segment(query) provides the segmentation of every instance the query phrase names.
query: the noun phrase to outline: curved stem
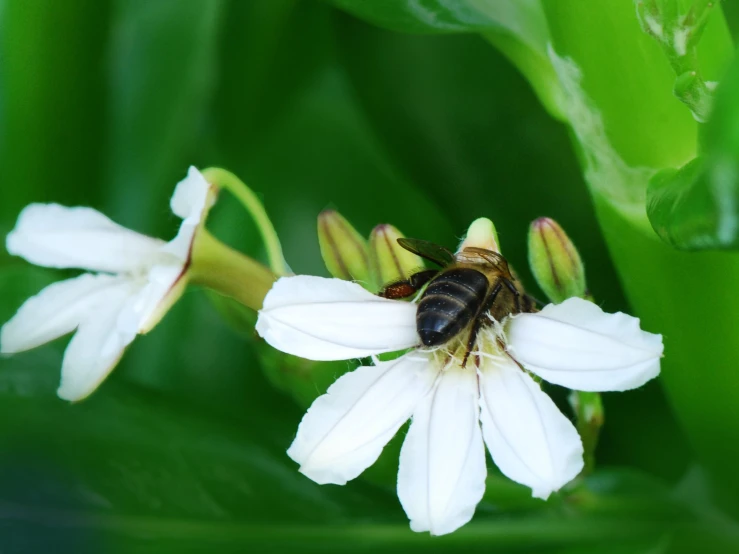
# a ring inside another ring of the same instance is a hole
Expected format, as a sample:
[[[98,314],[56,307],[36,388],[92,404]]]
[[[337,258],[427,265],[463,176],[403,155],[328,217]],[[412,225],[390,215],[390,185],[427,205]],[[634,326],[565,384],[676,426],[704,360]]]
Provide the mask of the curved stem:
[[[266,212],[262,203],[254,192],[248,187],[234,174],[221,168],[214,167],[206,169],[202,172],[208,182],[214,185],[227,190],[233,194],[250,214],[254,220],[258,228],[266,249],[270,268],[278,275],[287,275],[289,271],[285,262],[278,236]]]

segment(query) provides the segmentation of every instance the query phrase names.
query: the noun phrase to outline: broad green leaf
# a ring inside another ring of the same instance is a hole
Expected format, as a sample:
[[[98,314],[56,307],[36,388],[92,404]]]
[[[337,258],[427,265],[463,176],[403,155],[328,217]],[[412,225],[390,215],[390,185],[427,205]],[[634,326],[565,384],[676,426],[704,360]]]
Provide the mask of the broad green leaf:
[[[540,0],[460,0],[453,2],[442,0],[377,0],[373,2],[367,2],[360,0],[331,0],[336,6],[371,22],[394,30],[406,32],[443,32],[480,32],[501,30],[517,37],[534,50],[545,52],[548,39],[547,23],[540,4]]]
[[[301,33],[299,42],[288,41],[292,55],[270,53],[267,45],[255,42],[242,48],[255,48],[256,52],[227,51],[223,64],[228,68],[224,82],[246,92],[246,85],[241,76],[258,70],[253,65],[260,51],[275,58],[276,67],[272,68],[262,98],[279,100],[266,102],[266,109],[277,109],[279,114],[261,119],[258,141],[247,124],[255,119],[255,106],[237,100],[232,93],[220,89],[217,98],[225,104],[223,118],[237,123],[218,136],[218,163],[237,173],[254,190],[263,194],[265,207],[273,220],[281,239],[288,264],[297,273],[328,275],[321,259],[317,235],[317,216],[326,207],[336,207],[365,237],[378,223],[394,223],[408,236],[424,236],[434,240],[454,236],[456,231],[449,223],[444,209],[429,199],[422,184],[409,183],[377,141],[355,98],[351,83],[341,63],[335,41],[333,22],[336,10],[321,2],[299,2],[294,15],[284,18],[292,24],[286,29]],[[242,236],[235,241],[248,242],[249,224],[240,216],[236,224],[223,226],[213,217],[216,233],[225,237]],[[240,20],[229,22],[230,33],[248,33],[258,22],[249,18],[249,10],[242,10]],[[286,95],[279,90],[286,75],[310,69],[292,94]],[[312,22],[310,28],[302,28],[298,23],[306,18]]]
[[[214,113],[217,135],[221,147],[227,150],[228,155],[237,158],[262,140],[272,124],[283,118],[286,108],[304,93],[315,73],[325,62],[331,51],[331,45],[325,32],[331,10],[313,1],[295,0],[250,0],[230,2],[226,8],[219,49],[220,74],[215,94],[217,108]]]
[[[526,78],[547,110],[556,118],[563,119],[563,96],[547,52],[550,37],[546,19],[540,0],[462,0],[451,2],[444,0],[381,0],[370,2],[359,0],[332,0],[335,5],[358,17],[392,30],[413,33],[479,33],[508,58]]]
[[[704,148],[701,156],[677,170],[667,170],[656,174],[649,184],[647,199],[647,208],[650,221],[655,231],[665,242],[681,250],[704,250],[739,249],[739,102],[739,62],[735,62],[718,88],[713,114],[704,131]]]
[[[614,509],[606,498],[579,501],[586,509],[550,513],[495,516],[482,506],[474,523],[442,540],[411,532],[393,493],[356,483],[341,488],[316,485],[297,473],[283,452],[262,444],[256,426],[269,424],[269,414],[248,426],[213,417],[145,390],[112,383],[87,402],[70,406],[43,392],[45,381],[56,381],[57,368],[31,355],[21,361],[3,362],[0,371],[0,413],[5,421],[23,422],[22,427],[4,425],[1,435],[4,446],[0,500],[8,532],[33,544],[35,534],[26,526],[43,526],[53,536],[62,529],[89,540],[91,533],[127,551],[146,543],[152,551],[169,552],[187,545],[193,550],[205,548],[268,548],[272,551],[314,552],[320,549],[341,552],[358,540],[368,552],[380,548],[396,553],[411,550],[487,552],[494,545],[516,553],[536,546],[541,552],[557,552],[569,546],[595,545],[607,540],[624,548],[654,543],[675,521],[671,511],[642,510],[637,521],[631,518],[635,505],[627,504],[627,510]]]
[[[116,220],[142,230],[149,230],[153,222],[166,220],[161,215],[176,182],[184,176],[193,159],[217,72],[216,59],[218,35],[224,0],[183,0],[175,2],[140,0],[113,0],[108,83],[110,122],[107,145],[109,153],[107,177],[107,214]],[[167,228],[160,222],[158,229]]]
[[[103,80],[109,4],[107,0],[71,0],[67,2],[49,2],[45,0],[0,0],[0,145],[0,182],[2,186],[2,202],[0,206],[0,232],[7,233],[24,205],[33,201],[56,201],[62,203],[91,202],[98,199],[103,166],[103,136],[106,124],[104,86]]]
[[[651,226],[644,232],[639,211],[629,214],[613,202],[620,199],[612,194],[620,190],[646,194],[648,179],[658,169],[681,167],[696,157],[698,123],[690,121],[689,110],[670,97],[674,75],[656,45],[647,43],[640,32],[632,2],[580,2],[576,0],[561,0],[545,4],[556,54],[571,58],[562,68],[582,77],[581,86],[572,88],[575,95],[590,101],[576,103],[589,108],[575,132],[602,228],[632,306],[632,313],[640,317],[645,329],[664,334],[665,354],[660,381],[695,454],[709,467],[718,489],[738,513],[739,481],[733,460],[733,446],[739,442],[734,394],[738,381],[733,361],[737,358],[737,335],[739,307],[732,292],[739,281],[739,257],[722,253],[684,253],[655,238]],[[712,12],[716,19],[712,47],[700,58],[701,66],[716,69],[734,53],[720,10]],[[688,302],[688,291],[713,290],[715,294],[702,294],[700,302]],[[602,142],[603,133],[588,133],[593,115],[609,141]],[[611,148],[609,155],[597,160],[599,145]],[[635,193],[634,208],[646,207]],[[708,373],[696,373],[699,367],[711,368]],[[722,77],[720,73],[711,73],[710,80]],[[697,387],[696,375],[702,376]]]

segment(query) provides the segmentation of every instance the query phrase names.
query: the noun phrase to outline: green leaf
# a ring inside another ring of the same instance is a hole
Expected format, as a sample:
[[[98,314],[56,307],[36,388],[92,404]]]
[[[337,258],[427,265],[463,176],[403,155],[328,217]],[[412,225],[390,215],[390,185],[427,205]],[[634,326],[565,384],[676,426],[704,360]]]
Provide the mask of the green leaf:
[[[28,357],[0,364],[0,413],[3,421],[23,421],[23,429],[5,424],[0,435],[4,445],[0,502],[11,532],[33,544],[34,535],[23,530],[22,523],[41,525],[52,533],[73,529],[86,538],[91,532],[127,550],[145,543],[154,552],[169,551],[188,544],[190,548],[264,548],[268,545],[272,551],[314,552],[323,549],[340,552],[359,539],[369,552],[381,547],[395,553],[410,550],[487,552],[494,544],[517,552],[537,545],[544,553],[568,545],[597,544],[618,531],[617,543],[626,546],[653,542],[667,525],[662,516],[649,512],[623,526],[624,513],[599,505],[591,518],[585,511],[577,515],[524,513],[517,517],[488,517],[482,508],[474,523],[442,540],[410,532],[393,492],[355,483],[342,488],[316,485],[299,474],[283,451],[264,445],[257,427],[269,425],[269,414],[247,426],[214,418],[146,390],[113,383],[84,403],[69,406],[44,391],[43,382],[57,380],[56,365]],[[42,386],[28,387],[31,380]]]
[[[133,228],[150,231],[154,222],[166,220],[161,215],[176,182],[184,176],[193,156],[212,92],[216,69],[217,42],[224,2],[220,0],[184,0],[176,2],[137,0],[114,0],[109,70],[110,120],[108,141],[109,159],[106,215]],[[160,223],[158,230],[166,227]]]
[[[335,5],[359,17],[394,30],[406,32],[433,32],[437,33],[462,32],[485,32],[501,30],[516,36],[531,48],[545,53],[548,39],[547,23],[540,5],[540,0],[460,0],[453,2],[442,0],[379,0],[368,2],[360,0],[331,0]]]
[[[78,0],[50,3],[45,0],[0,0],[0,148],[0,182],[3,188],[0,210],[0,232],[9,230],[22,207],[32,201],[80,202],[98,198],[104,157],[102,136],[106,125],[103,75],[109,6],[107,0]]]
[[[412,33],[479,33],[504,54],[524,75],[548,111],[556,118],[563,119],[563,96],[547,52],[550,37],[546,19],[540,0],[461,0],[454,2],[442,0],[378,0],[372,3],[359,0],[332,0],[334,4],[352,14],[373,23],[393,30]]]
[[[220,75],[215,95],[218,108],[214,114],[220,148],[226,150],[229,156],[237,158],[263,140],[270,127],[284,117],[285,110],[309,88],[311,80],[330,54],[331,45],[325,32],[331,10],[319,3],[296,0],[251,0],[230,2],[226,8],[219,52]]]
[[[678,170],[671,169],[660,171],[649,182],[647,197],[647,209],[653,228],[662,240],[678,248],[687,250],[712,248],[716,243],[717,233],[715,212],[716,204],[706,177],[705,159],[696,158]]]
[[[224,107],[219,125],[232,124],[219,134],[217,163],[235,172],[257,192],[263,192],[265,206],[280,236],[287,262],[296,273],[327,274],[321,259],[317,234],[317,216],[326,207],[336,207],[365,237],[376,224],[404,221],[403,231],[410,236],[423,236],[431,239],[455,235],[444,210],[428,199],[423,186],[412,183],[397,169],[375,137],[356,100],[353,88],[336,48],[334,22],[336,10],[321,2],[298,2],[290,13],[281,15],[286,43],[277,51],[271,40],[238,40],[243,36],[259,36],[259,20],[252,18],[254,8],[269,9],[273,0],[259,0],[251,9],[241,8],[230,13],[227,42],[241,45],[242,50],[235,49],[224,52],[224,81],[216,96],[218,105]],[[249,83],[258,79],[258,71],[267,71],[258,97],[266,100],[262,108],[272,114],[255,117],[259,109],[241,99],[232,87],[246,95]],[[238,235],[244,241],[252,231],[241,216],[223,227],[216,217],[212,217],[217,236]],[[274,60],[275,66],[266,68],[254,63],[263,57]],[[298,89],[288,94],[281,90],[286,81]],[[255,137],[251,122],[258,126],[259,134]]]
[[[655,175],[650,182],[647,193],[647,210],[650,221],[655,231],[665,242],[681,250],[734,250],[739,248],[739,101],[739,59],[733,65],[718,88],[713,114],[704,131],[704,148],[701,157],[690,162],[678,170],[666,170]]]

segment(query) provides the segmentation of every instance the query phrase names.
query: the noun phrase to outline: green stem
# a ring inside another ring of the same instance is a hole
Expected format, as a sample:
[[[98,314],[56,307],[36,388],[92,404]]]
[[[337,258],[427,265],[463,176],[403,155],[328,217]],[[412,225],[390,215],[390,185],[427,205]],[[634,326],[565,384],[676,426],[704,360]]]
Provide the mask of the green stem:
[[[276,275],[263,265],[230,248],[213,237],[204,228],[198,232],[193,248],[191,270],[191,281],[195,284],[205,286],[231,298],[254,310],[261,309],[264,298],[276,279]]]
[[[698,121],[705,122],[710,114],[713,96],[712,92],[703,78],[699,61],[697,47],[710,14],[718,1],[694,0],[688,10],[681,10],[678,0],[668,0],[660,2],[656,0],[635,0],[636,8],[639,20],[644,32],[653,37],[662,48],[676,75],[674,95],[690,108]]]
[[[234,174],[221,168],[211,167],[202,172],[208,182],[214,185],[227,190],[233,194],[250,214],[254,220],[262,237],[267,253],[269,264],[273,272],[279,275],[285,275],[289,273],[282,251],[278,236],[261,202],[254,192],[248,187]]]
[[[583,475],[591,474],[595,468],[595,452],[598,442],[601,428],[604,422],[604,412],[600,392],[571,391],[569,401],[576,415],[577,429],[583,443],[584,455],[584,464]]]

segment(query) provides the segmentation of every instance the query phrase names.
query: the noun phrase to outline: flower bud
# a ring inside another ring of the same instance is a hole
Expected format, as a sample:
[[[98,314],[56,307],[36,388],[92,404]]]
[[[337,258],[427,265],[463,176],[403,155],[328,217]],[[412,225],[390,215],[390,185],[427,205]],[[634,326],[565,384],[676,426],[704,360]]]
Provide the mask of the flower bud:
[[[681,74],[676,78],[673,90],[674,95],[690,108],[695,119],[699,122],[703,123],[707,121],[710,114],[713,97],[712,93],[706,82],[701,78],[695,70],[690,70]]]
[[[559,303],[571,297],[584,297],[586,293],[586,286],[584,268],[578,252],[563,230],[554,220],[547,218],[539,218],[531,224],[528,243],[529,249],[529,263],[537,283],[552,302]]]
[[[371,279],[366,240],[356,231],[348,221],[335,210],[324,210],[318,217],[318,235],[321,254],[328,271],[336,278],[358,281],[362,284],[369,284]]]
[[[398,245],[397,239],[405,237],[397,228],[389,224],[381,224],[374,228],[370,236],[370,254],[375,283],[379,288],[387,284],[409,278],[414,272],[424,268],[423,259]]]
[[[460,251],[467,247],[473,247],[480,248],[500,253],[499,244],[496,230],[492,221],[486,218],[477,218],[470,226],[466,236],[459,247]]]

